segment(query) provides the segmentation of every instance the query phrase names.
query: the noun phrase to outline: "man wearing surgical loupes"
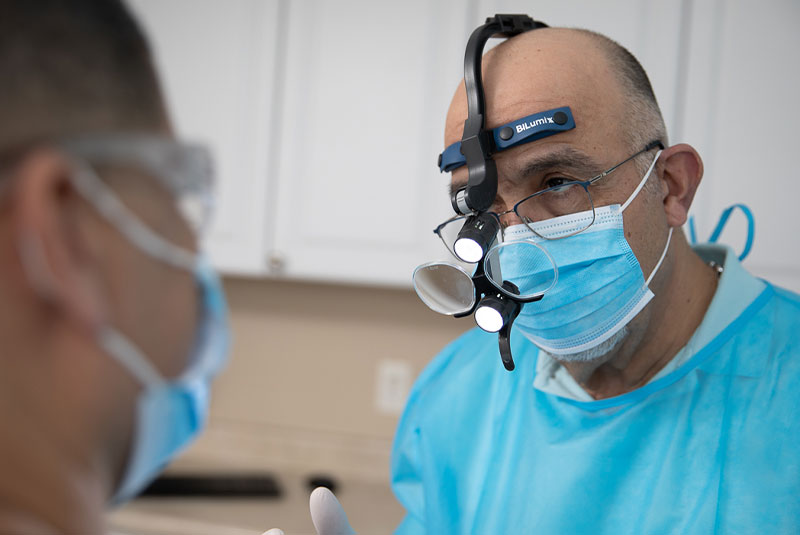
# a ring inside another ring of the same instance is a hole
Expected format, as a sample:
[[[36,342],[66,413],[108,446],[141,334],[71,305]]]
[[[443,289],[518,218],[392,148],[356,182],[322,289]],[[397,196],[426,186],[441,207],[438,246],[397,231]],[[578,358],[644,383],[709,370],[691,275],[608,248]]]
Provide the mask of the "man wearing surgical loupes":
[[[521,285],[546,273],[541,257],[551,259],[559,276],[539,301],[523,304],[510,340],[517,368],[511,373],[499,366],[497,337],[475,328],[448,346],[423,372],[412,391],[397,432],[392,459],[392,488],[408,512],[397,533],[794,533],[800,529],[800,420],[800,297],[749,275],[730,248],[712,245],[691,248],[681,229],[704,170],[699,154],[687,144],[670,145],[660,111],[644,71],[629,53],[605,37],[584,31],[542,28],[508,39],[483,57],[487,128],[498,129],[533,115],[568,107],[576,126],[493,154],[499,186],[491,211],[499,216],[502,231],[486,256],[497,261],[504,278]],[[463,83],[455,93],[445,124],[445,148],[461,140],[467,117],[467,99]],[[454,192],[467,183],[468,168],[446,149]]]

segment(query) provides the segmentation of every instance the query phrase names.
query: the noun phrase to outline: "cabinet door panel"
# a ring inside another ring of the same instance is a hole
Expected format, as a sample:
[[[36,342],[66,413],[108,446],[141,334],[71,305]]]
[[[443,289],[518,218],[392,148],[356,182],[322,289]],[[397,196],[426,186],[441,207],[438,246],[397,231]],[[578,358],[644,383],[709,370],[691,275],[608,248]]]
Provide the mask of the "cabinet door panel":
[[[214,221],[207,237],[206,246],[215,265],[226,273],[264,273],[268,244],[268,200],[271,153],[271,107],[279,12],[277,0],[131,0],[130,4],[148,33],[173,122],[180,138],[208,143],[214,154],[217,177],[217,190]]]
[[[442,145],[444,119],[448,103],[461,75],[461,60],[466,39],[466,12],[454,2],[428,2],[424,0],[385,3],[363,0],[344,3],[306,0],[290,2],[283,94],[279,202],[273,265],[276,274],[309,279],[408,285],[413,268],[439,250],[431,229],[451,212],[446,193],[449,177],[438,173],[434,163]]]

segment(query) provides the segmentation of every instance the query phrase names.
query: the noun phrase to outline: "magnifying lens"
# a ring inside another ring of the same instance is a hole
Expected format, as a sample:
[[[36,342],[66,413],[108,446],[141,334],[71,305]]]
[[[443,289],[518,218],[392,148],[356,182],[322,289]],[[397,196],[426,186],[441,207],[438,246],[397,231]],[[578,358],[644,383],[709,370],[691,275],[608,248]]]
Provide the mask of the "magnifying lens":
[[[509,340],[511,328],[523,305],[541,299],[558,281],[558,270],[552,257],[542,246],[531,240],[521,240],[494,245],[475,266],[474,272],[470,274],[461,266],[448,262],[432,262],[416,267],[413,276],[413,282],[416,293],[428,307],[439,313],[456,317],[463,317],[473,314],[476,324],[485,331],[498,333],[501,358],[504,365],[509,371],[514,369]]]
[[[458,265],[446,262],[431,262],[417,267],[413,274],[413,285],[418,296],[430,309],[441,314],[459,317],[466,316],[472,312],[476,304],[476,291],[471,275]]]

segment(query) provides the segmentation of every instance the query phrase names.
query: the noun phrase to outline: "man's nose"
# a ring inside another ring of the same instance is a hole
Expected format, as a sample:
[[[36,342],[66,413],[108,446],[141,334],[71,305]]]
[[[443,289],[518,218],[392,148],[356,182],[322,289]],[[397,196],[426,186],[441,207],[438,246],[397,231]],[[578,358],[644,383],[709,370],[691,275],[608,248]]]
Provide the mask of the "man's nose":
[[[498,213],[502,228],[506,228],[515,225],[524,223],[520,217],[512,210],[503,211]]]
[[[506,201],[509,195],[498,192],[496,196],[495,201],[490,209],[498,215],[502,228],[506,228],[510,226],[523,223],[523,222],[513,210],[513,205]]]

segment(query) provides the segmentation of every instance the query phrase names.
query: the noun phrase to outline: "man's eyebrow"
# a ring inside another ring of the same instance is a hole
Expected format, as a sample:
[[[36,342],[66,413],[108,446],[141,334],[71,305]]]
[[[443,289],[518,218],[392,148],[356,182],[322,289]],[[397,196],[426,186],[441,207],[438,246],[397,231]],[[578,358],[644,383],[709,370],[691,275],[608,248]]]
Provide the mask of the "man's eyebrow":
[[[515,177],[507,177],[513,181],[522,179],[555,168],[563,169],[575,174],[577,178],[584,180],[591,178],[602,171],[602,165],[586,153],[566,145],[546,154],[537,156],[522,164]]]
[[[569,146],[564,146],[544,154],[535,156],[520,166],[519,171],[515,172],[513,176],[503,178],[513,183],[517,183],[531,176],[553,168],[558,168],[575,174],[577,178],[584,180],[591,178],[602,172],[602,165],[593,158],[581,151]],[[467,180],[459,180],[450,184],[449,191],[450,195],[467,186]]]

